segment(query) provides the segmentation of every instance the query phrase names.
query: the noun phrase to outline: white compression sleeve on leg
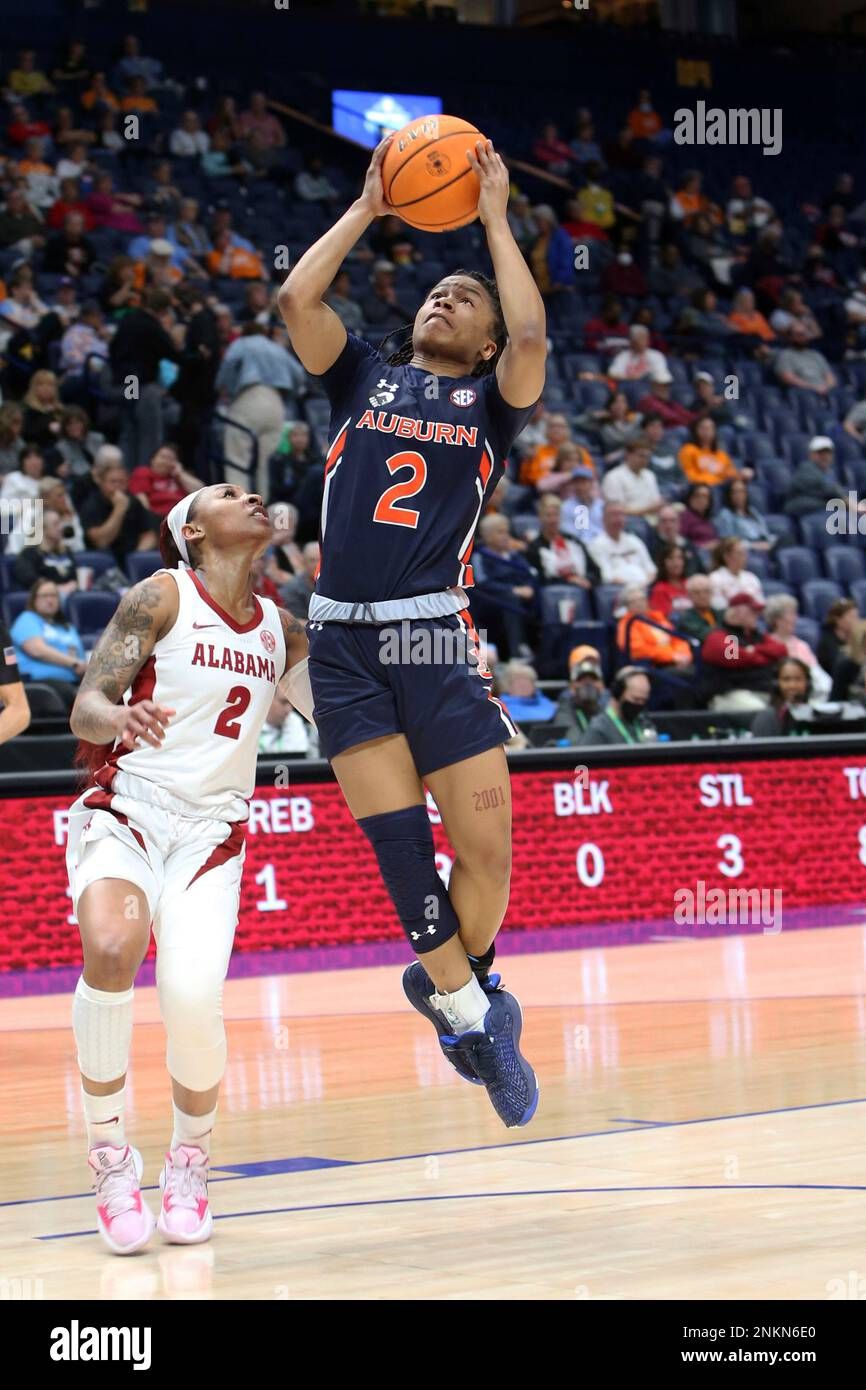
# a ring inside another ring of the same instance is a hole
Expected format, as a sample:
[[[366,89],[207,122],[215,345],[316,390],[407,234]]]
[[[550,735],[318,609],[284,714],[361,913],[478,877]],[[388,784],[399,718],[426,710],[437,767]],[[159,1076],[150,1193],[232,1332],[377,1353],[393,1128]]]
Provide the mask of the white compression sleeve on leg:
[[[279,684],[279,689],[289,700],[297,711],[312,724],[314,724],[313,713],[314,702],[308,672],[308,657],[302,660],[287,670]]]
[[[81,975],[76,988],[73,1001],[73,1028],[78,1050],[78,1062],[81,1073],[90,1080],[103,1083],[119,1079],[127,1072],[132,1031],[134,987],[118,993],[98,990],[88,986]]]

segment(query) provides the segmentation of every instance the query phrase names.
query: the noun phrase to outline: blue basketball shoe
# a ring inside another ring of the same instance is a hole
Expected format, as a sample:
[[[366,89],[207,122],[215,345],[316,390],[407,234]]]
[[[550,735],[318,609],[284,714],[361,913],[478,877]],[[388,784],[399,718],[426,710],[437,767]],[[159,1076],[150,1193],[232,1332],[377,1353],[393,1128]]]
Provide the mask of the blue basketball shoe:
[[[491,993],[490,1005],[479,1030],[459,1035],[442,1035],[439,1043],[447,1055],[461,1058],[466,1066],[471,1065],[480,1081],[486,1086],[491,1102],[499,1117],[507,1127],[524,1126],[532,1119],[538,1105],[539,1085],[533,1069],[520,1052],[519,1044],[522,1027],[522,1012],[515,997],[498,987]]]
[[[448,1024],[441,1012],[431,1005],[430,998],[437,989],[420,962],[416,961],[405,969],[402,979],[404,993],[413,1007],[433,1024],[439,1036],[442,1052],[461,1077],[477,1085],[484,1084],[475,1071],[469,1058],[454,1046],[455,1038],[448,1032]],[[480,983],[487,994],[498,990],[500,978],[499,974],[493,974]]]

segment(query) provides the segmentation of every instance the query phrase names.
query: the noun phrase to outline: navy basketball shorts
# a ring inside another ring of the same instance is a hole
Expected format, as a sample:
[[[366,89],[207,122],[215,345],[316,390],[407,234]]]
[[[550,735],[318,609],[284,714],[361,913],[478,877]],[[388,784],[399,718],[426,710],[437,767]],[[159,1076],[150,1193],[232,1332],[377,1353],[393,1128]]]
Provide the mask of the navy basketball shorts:
[[[517,732],[517,725],[492,692],[492,676],[478,661],[477,636],[467,609],[458,614],[428,619],[403,619],[380,625],[336,622],[308,622],[309,670],[320,749],[328,760],[357,745],[389,734],[404,733],[420,777],[505,743]]]

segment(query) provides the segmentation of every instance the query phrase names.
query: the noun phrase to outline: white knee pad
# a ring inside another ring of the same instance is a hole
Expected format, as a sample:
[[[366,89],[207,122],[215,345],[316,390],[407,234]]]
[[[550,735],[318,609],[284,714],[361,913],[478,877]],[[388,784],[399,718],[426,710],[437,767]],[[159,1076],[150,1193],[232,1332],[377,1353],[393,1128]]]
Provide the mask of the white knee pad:
[[[158,958],[157,982],[160,1006],[167,1036],[166,1060],[170,1076],[191,1091],[207,1091],[220,1082],[225,1071],[227,1050],[222,1008],[223,980],[194,977],[189,956],[173,963],[170,952],[160,967]]]
[[[73,1000],[73,1028],[78,1050],[78,1063],[81,1073],[91,1081],[103,1083],[119,1079],[127,1072],[132,1030],[134,988],[119,992],[111,992],[95,989],[87,985],[82,976],[78,980]]]

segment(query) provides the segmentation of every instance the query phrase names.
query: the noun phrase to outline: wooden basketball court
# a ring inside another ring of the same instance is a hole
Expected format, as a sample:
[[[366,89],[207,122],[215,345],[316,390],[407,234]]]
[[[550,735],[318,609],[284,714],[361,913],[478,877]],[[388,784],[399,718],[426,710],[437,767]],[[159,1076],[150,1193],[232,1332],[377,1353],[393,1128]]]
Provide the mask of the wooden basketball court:
[[[864,1197],[866,1193],[866,927],[857,924],[776,935],[654,942],[633,947],[501,957],[498,964],[525,1008],[525,1045],[543,1084],[538,1114],[527,1130],[504,1130],[482,1090],[459,1080],[441,1057],[432,1030],[405,1004],[396,967],[230,981],[225,991],[230,1057],[215,1139],[212,1201],[217,1226],[211,1244],[183,1249],[160,1243],[126,1260],[109,1254],[98,1239],[85,1159],[69,995],[0,1000],[5,1083],[0,1096],[0,1277],[7,1297],[135,1299],[819,1299],[842,1296],[863,1265]],[[143,1152],[150,1204],[171,1124],[163,1035],[152,988],[137,991],[128,1134]]]

